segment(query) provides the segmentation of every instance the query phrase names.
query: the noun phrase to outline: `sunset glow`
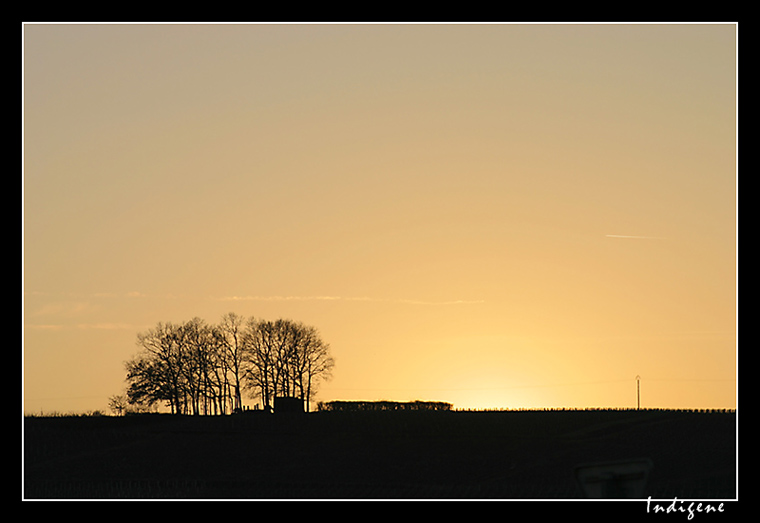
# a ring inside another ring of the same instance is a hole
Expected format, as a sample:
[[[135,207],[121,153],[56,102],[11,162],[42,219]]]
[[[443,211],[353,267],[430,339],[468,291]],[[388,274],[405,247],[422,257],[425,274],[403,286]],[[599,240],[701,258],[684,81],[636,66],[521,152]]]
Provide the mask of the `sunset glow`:
[[[23,409],[25,413],[107,411],[108,397],[124,392],[124,362],[137,352],[136,335],[162,322],[200,318],[215,324],[227,313],[266,319],[288,318],[316,327],[336,359],[332,379],[321,386],[316,400],[443,400],[458,409],[636,407],[636,377],[641,376],[641,405],[650,408],[737,408],[737,25],[728,24],[39,24],[23,25]]]

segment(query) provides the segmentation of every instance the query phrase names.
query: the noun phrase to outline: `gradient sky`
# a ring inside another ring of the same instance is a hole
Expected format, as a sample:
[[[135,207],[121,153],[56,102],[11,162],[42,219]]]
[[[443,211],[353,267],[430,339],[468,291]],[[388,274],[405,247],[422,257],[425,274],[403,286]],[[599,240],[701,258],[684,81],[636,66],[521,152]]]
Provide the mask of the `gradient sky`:
[[[735,408],[737,356],[737,26],[733,24],[146,24],[27,24],[23,26],[23,410],[29,413],[107,410],[107,397],[124,392],[124,362],[137,352],[136,335],[162,321],[182,322],[197,316],[215,324],[227,312],[266,319],[289,318],[317,326],[336,360],[333,380],[323,385],[318,399],[448,400],[457,408],[636,407],[636,375],[641,376],[641,406],[668,408]]]

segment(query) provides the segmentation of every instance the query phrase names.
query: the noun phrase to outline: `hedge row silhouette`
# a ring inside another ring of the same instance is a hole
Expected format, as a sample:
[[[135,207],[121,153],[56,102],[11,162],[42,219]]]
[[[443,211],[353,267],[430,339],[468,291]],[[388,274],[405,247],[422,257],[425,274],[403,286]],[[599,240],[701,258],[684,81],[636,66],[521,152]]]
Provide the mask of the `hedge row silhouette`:
[[[379,411],[449,411],[452,407],[452,403],[429,401],[421,401],[401,402],[380,400],[382,401],[339,401],[319,402],[317,411],[340,412]]]

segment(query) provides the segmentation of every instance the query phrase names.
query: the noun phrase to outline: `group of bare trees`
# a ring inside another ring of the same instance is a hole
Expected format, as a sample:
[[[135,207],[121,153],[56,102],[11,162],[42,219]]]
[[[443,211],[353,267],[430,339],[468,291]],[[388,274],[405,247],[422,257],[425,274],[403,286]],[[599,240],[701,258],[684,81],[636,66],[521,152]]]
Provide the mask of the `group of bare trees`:
[[[308,411],[320,380],[329,379],[334,362],[329,352],[329,345],[323,342],[316,328],[286,319],[272,321],[241,317],[233,312],[223,316],[219,324],[209,324],[198,317],[180,324],[158,323],[155,328],[138,334],[137,342],[142,350],[126,363],[127,400],[130,405],[146,407],[164,402],[175,414],[227,414],[242,408],[242,393],[261,400],[264,408],[272,408],[275,396],[300,397]]]

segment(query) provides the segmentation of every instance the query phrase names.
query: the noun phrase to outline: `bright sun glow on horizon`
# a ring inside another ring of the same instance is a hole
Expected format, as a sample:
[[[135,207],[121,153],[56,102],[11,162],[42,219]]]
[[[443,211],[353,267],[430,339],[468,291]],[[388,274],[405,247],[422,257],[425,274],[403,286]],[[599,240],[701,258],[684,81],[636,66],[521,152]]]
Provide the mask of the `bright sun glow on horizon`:
[[[321,384],[315,401],[345,400],[446,401],[458,409],[636,407],[638,374],[643,408],[737,408],[738,315],[737,25],[733,24],[105,24],[31,23],[23,25],[23,243],[22,262],[23,409],[25,413],[107,411],[108,398],[125,390],[125,362],[137,352],[136,336],[160,322],[181,322],[197,317],[215,324],[227,313],[270,320],[286,318],[316,326],[335,360],[332,379]]]

